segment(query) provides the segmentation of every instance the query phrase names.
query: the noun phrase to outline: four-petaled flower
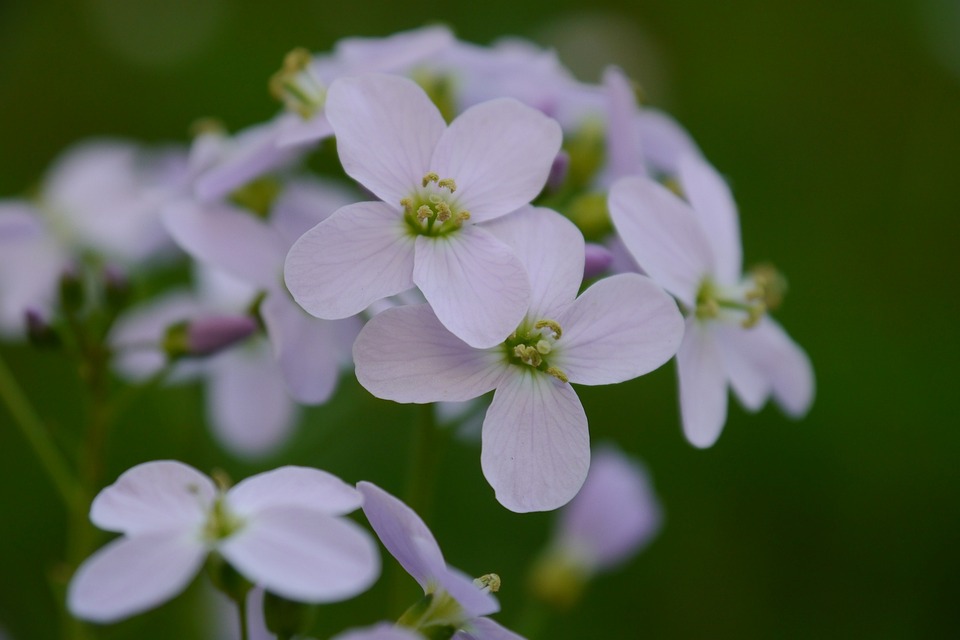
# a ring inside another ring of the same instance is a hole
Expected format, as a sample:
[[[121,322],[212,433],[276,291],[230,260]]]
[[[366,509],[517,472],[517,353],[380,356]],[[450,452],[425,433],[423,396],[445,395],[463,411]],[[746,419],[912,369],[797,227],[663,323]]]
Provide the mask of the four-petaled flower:
[[[696,156],[686,156],[679,162],[679,177],[686,202],[655,181],[642,177],[623,178],[612,187],[609,198],[610,215],[623,241],[645,272],[679,300],[688,311],[684,339],[677,356],[682,424],[687,439],[697,447],[709,447],[716,441],[727,418],[727,382],[747,409],[758,410],[771,394],[790,416],[803,416],[812,402],[815,381],[808,357],[765,312],[776,305],[783,293],[782,278],[770,268],[760,268],[742,277],[742,251],[737,210],[727,185],[709,164]]]
[[[68,607],[76,617],[97,622],[111,622],[157,606],[183,590],[201,567],[209,553],[215,552],[250,581],[288,599],[306,602],[327,602],[347,599],[367,589],[379,574],[379,557],[371,537],[352,521],[339,517],[360,507],[361,494],[334,476],[320,470],[290,466],[253,476],[224,492],[209,477],[177,461],[155,461],[134,466],[98,494],[91,507],[91,520],[100,528],[125,534],[93,554],[76,572],[68,589]]]
[[[285,280],[296,301],[317,317],[336,319],[356,314],[377,300],[418,286],[444,326],[471,346],[486,348],[502,342],[523,316],[531,289],[520,256],[490,232],[486,223],[528,204],[542,189],[561,144],[561,129],[555,121],[512,99],[493,100],[468,109],[447,127],[438,109],[414,82],[397,76],[367,75],[337,80],[329,89],[325,110],[336,135],[338,152],[345,172],[383,200],[347,205],[305,234],[292,246],[285,265]]]
[[[481,465],[501,504],[516,512],[554,509],[568,502],[579,490],[588,472],[590,453],[586,414],[571,384],[600,385],[626,381],[656,369],[676,353],[683,333],[683,320],[673,300],[650,279],[636,274],[623,274],[599,281],[577,297],[584,266],[584,240],[575,225],[551,210],[531,207],[489,225],[490,232],[521,255],[531,279],[532,293],[515,330],[497,347],[476,350],[445,329],[429,305],[415,305],[390,309],[374,317],[361,332],[353,348],[359,382],[375,396],[400,402],[464,401],[497,389],[483,423]]]

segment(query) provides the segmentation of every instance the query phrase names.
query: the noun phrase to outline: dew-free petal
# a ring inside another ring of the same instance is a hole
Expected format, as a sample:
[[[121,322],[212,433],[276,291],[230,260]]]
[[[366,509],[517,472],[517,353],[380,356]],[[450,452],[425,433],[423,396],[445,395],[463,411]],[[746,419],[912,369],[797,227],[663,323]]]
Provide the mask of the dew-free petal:
[[[732,284],[739,280],[742,269],[742,253],[740,229],[738,212],[729,187],[717,171],[698,155],[688,155],[681,158],[679,165],[679,177],[684,193],[705,233],[710,244],[716,261],[716,274],[721,283]]]
[[[643,375],[661,366],[677,352],[684,332],[684,321],[673,299],[650,279],[636,274],[621,274],[604,279],[591,286],[556,318],[563,330],[563,336],[557,343],[557,358],[550,363],[562,369],[573,383],[595,385],[619,383]]]
[[[524,266],[512,249],[486,230],[475,226],[465,226],[458,233],[435,238],[423,236],[417,238],[413,279],[445,327],[466,343],[477,348],[487,348],[502,343],[523,319],[530,300],[530,286]]]
[[[104,530],[134,534],[175,529],[182,530],[198,527],[205,519],[207,509],[216,495],[216,489],[210,478],[184,463],[169,460],[143,463],[126,471],[112,484],[102,490],[96,497],[91,505],[90,518],[95,525]]]
[[[339,319],[355,315],[377,300],[403,292],[413,286],[414,240],[408,233],[402,218],[392,206],[381,202],[363,202],[341,208],[329,218],[304,234],[293,246],[287,256],[284,271],[286,284],[295,300],[312,315],[327,319]]]
[[[198,572],[207,553],[198,536],[181,531],[153,533],[115,540],[99,550],[82,564],[71,581],[67,596],[67,606],[71,613],[78,618],[100,623],[109,623],[141,612],[161,604],[181,592]]]
[[[454,178],[458,187],[455,195],[462,208],[470,212],[472,222],[482,222],[511,212],[533,200],[544,186],[555,158],[560,149],[562,133],[558,123],[540,112],[512,99],[504,98],[489,101],[468,109],[455,119],[439,140],[429,166],[442,178]]]
[[[498,502],[514,512],[541,511],[555,509],[567,503],[577,493],[586,477],[590,459],[587,419],[579,399],[571,386],[541,373],[530,371],[508,376],[498,387],[483,424],[481,462],[484,475],[495,491]]]
[[[690,208],[674,194],[659,184],[646,178],[623,178],[611,187],[609,198],[610,215],[622,240],[644,270],[651,278],[687,305],[694,306],[698,290],[705,276],[713,273],[714,259],[708,240]]]
[[[681,416],[684,434],[690,443],[699,448],[711,447],[719,436],[725,422],[727,413],[727,395],[726,380],[722,361],[713,336],[708,327],[704,327],[694,318],[689,318],[687,322],[683,341],[677,354]]]
[[[292,600],[312,603],[338,601],[351,597],[367,589],[380,574],[379,554],[370,536],[354,522],[301,507],[279,506],[261,510],[248,520],[241,530],[223,542],[219,550],[226,560],[251,581],[278,595]]]
[[[228,491],[227,498],[231,510],[241,516],[255,514],[264,509],[281,506],[294,506],[321,511],[330,515],[343,515],[360,507],[362,500],[360,493],[354,488],[332,474],[315,468],[295,466],[284,466],[243,480]]]

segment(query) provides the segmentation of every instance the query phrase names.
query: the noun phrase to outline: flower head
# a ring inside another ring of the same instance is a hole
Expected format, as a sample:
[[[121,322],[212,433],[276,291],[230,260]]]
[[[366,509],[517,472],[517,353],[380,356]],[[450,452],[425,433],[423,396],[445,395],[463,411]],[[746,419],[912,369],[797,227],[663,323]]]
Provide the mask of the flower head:
[[[338,318],[356,314],[375,301],[418,285],[445,327],[473,346],[488,347],[501,342],[522,318],[529,292],[528,280],[517,254],[488,231],[485,224],[530,202],[543,187],[560,145],[560,125],[538,112],[511,99],[493,100],[468,109],[447,127],[437,108],[417,85],[403,77],[370,75],[338,80],[330,87],[326,110],[336,134],[339,155],[346,173],[383,200],[345,206],[297,240],[287,257],[285,279],[294,298],[309,312],[322,318]]]
[[[302,467],[284,467],[248,478],[228,490],[217,486],[211,479],[191,467],[175,461],[155,461],[135,466],[98,494],[91,507],[91,520],[102,529],[124,534],[88,558],[75,573],[68,590],[68,607],[76,617],[98,622],[112,622],[157,606],[185,589],[210,553],[216,553],[250,581],[288,599],[309,602],[340,601],[365,590],[379,574],[379,559],[370,537],[351,521],[338,517],[356,509],[362,500],[358,492],[329,473]]]
[[[429,305],[392,308],[374,317],[361,332],[353,348],[359,382],[376,396],[401,402],[463,401],[497,389],[483,423],[481,465],[501,504],[516,512],[554,509],[568,502],[579,490],[587,474],[590,456],[587,418],[571,383],[593,385],[622,382],[654,370],[674,355],[681,339],[684,324],[673,300],[648,278],[630,273],[601,280],[577,297],[584,269],[584,240],[574,225],[555,212],[531,207],[491,224],[491,232],[522,255],[533,288],[522,319],[502,344],[486,349],[474,349],[444,328]]]
[[[610,213],[621,239],[643,269],[687,308],[686,332],[677,357],[683,430],[689,442],[699,447],[710,447],[718,438],[726,419],[728,382],[746,408],[757,411],[771,394],[790,415],[802,416],[812,403],[814,384],[812,368],[806,355],[766,313],[782,296],[783,280],[767,267],[742,276],[742,251],[737,210],[727,185],[714,169],[699,157],[688,155],[681,160],[678,171],[685,201],[655,181],[641,177],[623,178],[612,187],[609,199]]]

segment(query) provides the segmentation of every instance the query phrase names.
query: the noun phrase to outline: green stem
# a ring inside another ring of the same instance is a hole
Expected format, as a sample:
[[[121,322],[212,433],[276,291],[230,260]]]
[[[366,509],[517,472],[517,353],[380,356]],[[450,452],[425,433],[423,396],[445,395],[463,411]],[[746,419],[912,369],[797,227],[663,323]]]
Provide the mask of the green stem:
[[[241,640],[249,640],[249,634],[246,598],[245,596],[236,599],[235,601],[237,605],[239,620],[240,634]]]
[[[440,443],[433,404],[424,404],[419,407],[420,415],[415,430],[408,478],[406,502],[425,522],[429,522],[429,512],[431,507],[439,452],[438,448]]]
[[[73,473],[63,456],[56,446],[36,412],[5,363],[0,358],[0,396],[8,408],[16,424],[36,454],[68,510],[74,511],[79,508],[82,496]]]

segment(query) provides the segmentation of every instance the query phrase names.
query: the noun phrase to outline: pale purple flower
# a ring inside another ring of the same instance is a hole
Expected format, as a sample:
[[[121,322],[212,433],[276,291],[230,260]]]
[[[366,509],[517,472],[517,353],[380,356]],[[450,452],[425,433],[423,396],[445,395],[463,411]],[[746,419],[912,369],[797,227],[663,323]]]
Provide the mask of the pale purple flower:
[[[554,211],[529,207],[490,226],[490,231],[522,256],[533,286],[524,317],[504,343],[489,349],[474,349],[445,329],[427,304],[386,310],[369,321],[354,344],[357,378],[375,396],[400,402],[464,401],[497,389],[483,424],[481,464],[485,476],[496,491],[497,499],[509,509],[519,512],[554,509],[566,503],[579,491],[588,471],[590,455],[587,418],[571,383],[590,385],[612,384],[635,378],[660,366],[677,352],[684,324],[674,301],[648,278],[628,273],[601,280],[577,298],[584,267],[584,240],[575,226]]]
[[[413,630],[387,622],[382,622],[375,625],[361,629],[353,629],[342,632],[333,637],[331,640],[423,640],[425,637]]]
[[[814,395],[814,376],[807,354],[765,313],[779,295],[777,277],[765,269],[742,275],[742,251],[737,210],[727,185],[711,166],[697,156],[686,156],[679,164],[679,176],[686,202],[655,181],[640,177],[622,179],[611,189],[609,203],[612,219],[623,241],[643,269],[687,308],[686,331],[677,358],[682,423],[686,438],[697,447],[709,447],[716,441],[726,420],[728,383],[747,409],[757,411],[771,395],[788,414],[797,418],[807,412]]]
[[[287,252],[294,240],[350,200],[350,196],[340,189],[319,181],[300,179],[289,184],[273,207],[269,221],[262,220],[251,213],[224,202],[204,205],[186,199],[166,208],[164,220],[171,234],[180,246],[196,260],[227,272],[252,288],[265,294],[259,309],[289,394],[300,403],[319,404],[329,399],[335,389],[340,368],[350,357],[343,345],[351,343],[360,327],[359,319],[321,320],[306,314],[291,298],[282,281],[283,264]]]
[[[304,467],[284,467],[248,478],[226,491],[217,487],[211,479],[191,467],[175,461],[155,461],[135,466],[98,494],[91,507],[91,519],[99,528],[124,534],[89,557],[76,572],[68,588],[67,605],[73,616],[97,622],[112,622],[157,606],[181,592],[199,571],[209,553],[217,553],[248,580],[286,598],[304,602],[328,602],[346,599],[367,589],[379,574],[379,558],[370,536],[350,520],[338,517],[355,510],[363,500],[357,491],[329,473]]]
[[[415,83],[397,76],[369,75],[336,81],[330,88],[326,114],[335,128],[339,156],[346,172],[383,200],[344,206],[296,242],[287,257],[285,277],[293,297],[309,312],[323,318],[342,318],[358,313],[375,301],[418,286],[445,327],[473,346],[488,347],[501,342],[522,318],[529,295],[529,283],[517,253],[489,232],[486,224],[530,202],[541,191],[560,146],[561,132],[556,122],[511,99],[492,100],[467,110],[447,127],[437,108]]]
[[[499,589],[499,579],[493,573],[474,581],[458,570],[447,565],[438,544],[429,529],[415,512],[398,499],[372,483],[362,481],[356,486],[363,496],[363,511],[382,543],[407,572],[420,584],[425,594],[432,596],[431,605],[419,613],[416,620],[401,618],[401,624],[423,631],[432,627],[452,627],[458,630],[454,638],[484,640],[514,640],[522,638],[486,617],[499,611],[499,603],[489,592]]]

